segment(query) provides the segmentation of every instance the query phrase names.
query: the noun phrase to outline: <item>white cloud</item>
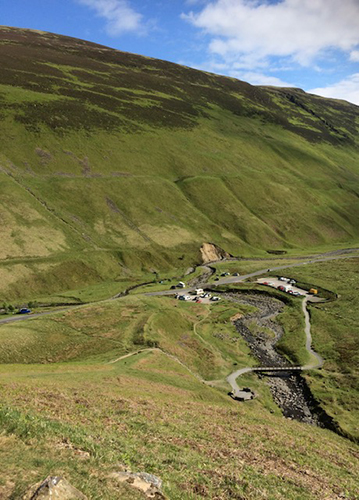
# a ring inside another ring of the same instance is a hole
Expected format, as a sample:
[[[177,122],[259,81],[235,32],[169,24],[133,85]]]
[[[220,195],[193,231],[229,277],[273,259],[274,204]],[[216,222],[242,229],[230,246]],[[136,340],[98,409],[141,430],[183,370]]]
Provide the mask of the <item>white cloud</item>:
[[[308,90],[308,92],[319,95],[324,97],[328,97],[342,99],[353,103],[359,105],[359,73],[356,73],[330,86]]]
[[[229,74],[233,77],[247,82],[253,85],[261,85],[283,87],[293,87],[294,85],[284,81],[278,78],[273,76],[269,76],[262,73],[254,72],[248,72],[230,71]]]
[[[227,60],[234,60],[245,53],[258,61],[271,56],[290,58],[294,61],[304,66],[312,64],[315,58],[326,50],[339,49],[348,52],[353,50],[359,43],[359,31],[358,27],[359,11],[359,0],[346,0],[341,2],[337,0],[284,0],[274,3],[264,0],[214,0],[199,11],[181,15],[182,17],[212,37],[209,46],[209,51]]]
[[[146,28],[143,22],[143,16],[132,8],[127,0],[77,0],[77,2],[90,8],[96,12],[98,16],[107,20],[106,29],[111,36],[116,36],[131,32],[141,35],[146,32]]]
[[[357,50],[355,50],[350,53],[350,60],[354,62],[359,62],[359,51]]]

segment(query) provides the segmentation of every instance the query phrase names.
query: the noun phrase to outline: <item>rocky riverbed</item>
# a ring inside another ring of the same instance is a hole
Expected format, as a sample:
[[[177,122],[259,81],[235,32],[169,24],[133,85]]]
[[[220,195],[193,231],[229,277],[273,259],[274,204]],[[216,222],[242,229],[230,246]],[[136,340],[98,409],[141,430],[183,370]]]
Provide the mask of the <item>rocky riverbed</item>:
[[[247,342],[253,355],[257,358],[261,366],[288,366],[288,361],[276,351],[275,346],[283,333],[282,327],[275,321],[275,317],[283,310],[285,303],[265,295],[236,292],[221,295],[231,301],[253,306],[257,308],[255,312],[239,319],[234,322],[238,332]],[[265,378],[269,386],[274,400],[281,409],[285,417],[331,429],[337,431],[335,424],[319,405],[313,396],[304,378],[299,374],[285,372],[278,376],[259,375]],[[252,325],[256,326],[254,334]]]

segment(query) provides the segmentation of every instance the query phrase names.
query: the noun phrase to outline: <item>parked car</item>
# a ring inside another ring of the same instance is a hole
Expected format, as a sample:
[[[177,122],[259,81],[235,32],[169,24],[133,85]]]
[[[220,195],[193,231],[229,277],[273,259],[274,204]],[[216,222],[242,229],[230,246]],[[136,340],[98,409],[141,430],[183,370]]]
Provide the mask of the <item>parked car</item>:
[[[220,297],[216,296],[214,296],[209,300],[214,301],[219,301],[220,299]]]
[[[19,310],[19,314],[27,314],[31,313],[31,310],[28,308],[22,308]]]
[[[233,273],[233,276],[237,277],[240,276],[238,272],[234,272],[236,273]]]

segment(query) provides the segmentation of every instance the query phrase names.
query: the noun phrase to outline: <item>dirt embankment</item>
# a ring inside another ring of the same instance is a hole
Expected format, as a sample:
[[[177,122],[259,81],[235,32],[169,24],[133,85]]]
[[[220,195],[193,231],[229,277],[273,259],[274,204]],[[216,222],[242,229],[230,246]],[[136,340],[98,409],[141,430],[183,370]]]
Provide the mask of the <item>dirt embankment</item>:
[[[218,246],[212,243],[203,243],[200,249],[202,260],[204,264],[225,259],[227,258],[231,258],[232,256],[227,252]]]

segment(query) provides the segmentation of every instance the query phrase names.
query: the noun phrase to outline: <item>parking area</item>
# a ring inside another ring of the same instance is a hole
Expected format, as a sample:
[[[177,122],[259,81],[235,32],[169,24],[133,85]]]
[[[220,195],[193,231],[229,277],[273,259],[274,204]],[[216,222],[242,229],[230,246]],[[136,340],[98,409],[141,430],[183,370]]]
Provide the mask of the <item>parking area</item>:
[[[284,292],[288,293],[294,296],[302,297],[312,295],[306,290],[299,288],[294,281],[289,278],[284,277],[281,279],[277,277],[273,277],[269,276],[270,277],[258,278],[257,283],[269,286],[273,288],[279,289]]]
[[[204,304],[210,304],[218,302],[220,299],[220,297],[214,296],[210,293],[202,292],[204,293],[197,294],[194,292],[190,292],[188,293],[180,293],[176,294],[176,298],[179,300],[183,300],[188,302],[192,302]]]

